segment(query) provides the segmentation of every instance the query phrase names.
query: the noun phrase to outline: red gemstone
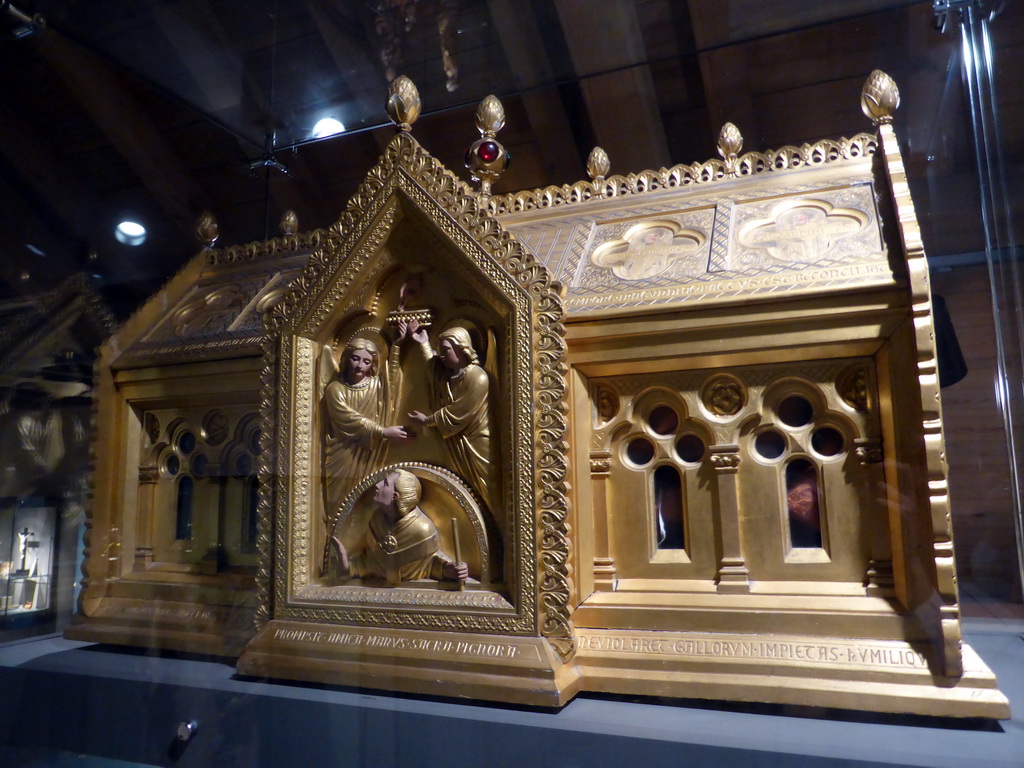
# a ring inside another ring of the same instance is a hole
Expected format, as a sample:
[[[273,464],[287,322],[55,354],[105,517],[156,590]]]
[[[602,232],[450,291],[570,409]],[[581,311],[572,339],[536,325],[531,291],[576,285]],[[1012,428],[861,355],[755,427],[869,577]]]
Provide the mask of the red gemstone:
[[[480,158],[485,162],[490,163],[496,160],[500,154],[500,149],[497,143],[493,141],[485,141],[478,147],[477,152]]]

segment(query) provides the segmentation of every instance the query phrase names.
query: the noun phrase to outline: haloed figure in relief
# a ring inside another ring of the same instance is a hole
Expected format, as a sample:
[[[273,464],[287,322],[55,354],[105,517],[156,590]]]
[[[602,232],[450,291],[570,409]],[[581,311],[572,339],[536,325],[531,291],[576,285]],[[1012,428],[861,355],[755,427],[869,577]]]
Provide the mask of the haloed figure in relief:
[[[358,337],[351,340],[344,351],[339,369],[330,346],[325,347],[321,366],[332,376],[324,391],[323,408],[325,415],[324,487],[325,505],[324,513],[327,523],[333,519],[346,495],[366,476],[383,464],[389,442],[406,443],[413,435],[402,426],[394,425],[400,373],[398,364],[399,344],[393,345],[388,362],[381,368],[377,345],[368,339]]]
[[[395,470],[375,485],[374,501],[378,506],[370,518],[366,533],[359,549],[350,554],[339,537],[332,538],[342,575],[360,578],[381,578],[393,585],[409,581],[427,579],[465,582],[469,575],[466,563],[456,563],[440,551],[438,534],[435,525],[418,506],[422,493],[420,480],[407,470]]]
[[[503,514],[494,500],[500,497],[496,463],[492,451],[489,414],[490,378],[488,373],[481,367],[469,333],[464,327],[450,327],[439,335],[437,355],[430,346],[427,331],[414,320],[408,324],[407,331],[420,346],[427,364],[429,400],[433,412],[428,415],[416,410],[408,414],[408,418],[418,425],[435,428],[440,435],[454,471],[463,477],[488,505],[499,527],[503,524]],[[404,337],[406,329],[400,328],[400,336]]]

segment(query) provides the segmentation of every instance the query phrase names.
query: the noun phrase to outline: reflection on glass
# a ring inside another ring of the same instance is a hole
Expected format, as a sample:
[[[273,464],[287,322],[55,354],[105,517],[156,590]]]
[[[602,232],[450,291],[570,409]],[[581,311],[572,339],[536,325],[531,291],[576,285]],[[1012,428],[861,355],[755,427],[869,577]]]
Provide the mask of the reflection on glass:
[[[193,500],[194,484],[191,477],[185,476],[180,479],[178,486],[176,513],[176,528],[175,539],[180,540],[186,540],[192,537]]]
[[[677,470],[670,466],[663,466],[654,471],[653,476],[658,549],[685,549],[685,527],[681,478]]]
[[[797,548],[822,548],[822,543],[819,498],[818,470],[808,461],[803,459],[795,459],[786,466],[786,498],[788,510],[791,547]]]
[[[245,484],[244,506],[245,514],[243,519],[242,542],[243,551],[254,551],[257,538],[257,532],[259,492],[258,479],[254,476],[246,479]]]

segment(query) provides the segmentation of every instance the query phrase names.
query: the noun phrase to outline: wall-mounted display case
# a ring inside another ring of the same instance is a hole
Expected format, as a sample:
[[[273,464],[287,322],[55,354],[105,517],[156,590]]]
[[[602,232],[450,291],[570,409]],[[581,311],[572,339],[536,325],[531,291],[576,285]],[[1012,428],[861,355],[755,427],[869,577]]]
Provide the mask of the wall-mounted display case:
[[[41,620],[51,611],[53,602],[51,592],[54,582],[54,557],[56,533],[57,507],[50,499],[36,497],[17,501],[9,498],[0,504],[0,628]]]

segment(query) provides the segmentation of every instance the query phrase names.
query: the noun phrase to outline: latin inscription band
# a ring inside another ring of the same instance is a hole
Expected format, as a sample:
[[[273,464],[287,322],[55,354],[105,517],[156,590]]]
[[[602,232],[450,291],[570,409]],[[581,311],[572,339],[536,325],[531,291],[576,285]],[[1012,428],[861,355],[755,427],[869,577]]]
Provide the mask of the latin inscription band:
[[[928,669],[927,659],[913,648],[870,644],[760,639],[704,639],[657,636],[651,637],[615,634],[584,634],[579,639],[579,650],[616,653],[668,655],[677,657],[793,661],[829,665],[844,664],[921,669]]]

